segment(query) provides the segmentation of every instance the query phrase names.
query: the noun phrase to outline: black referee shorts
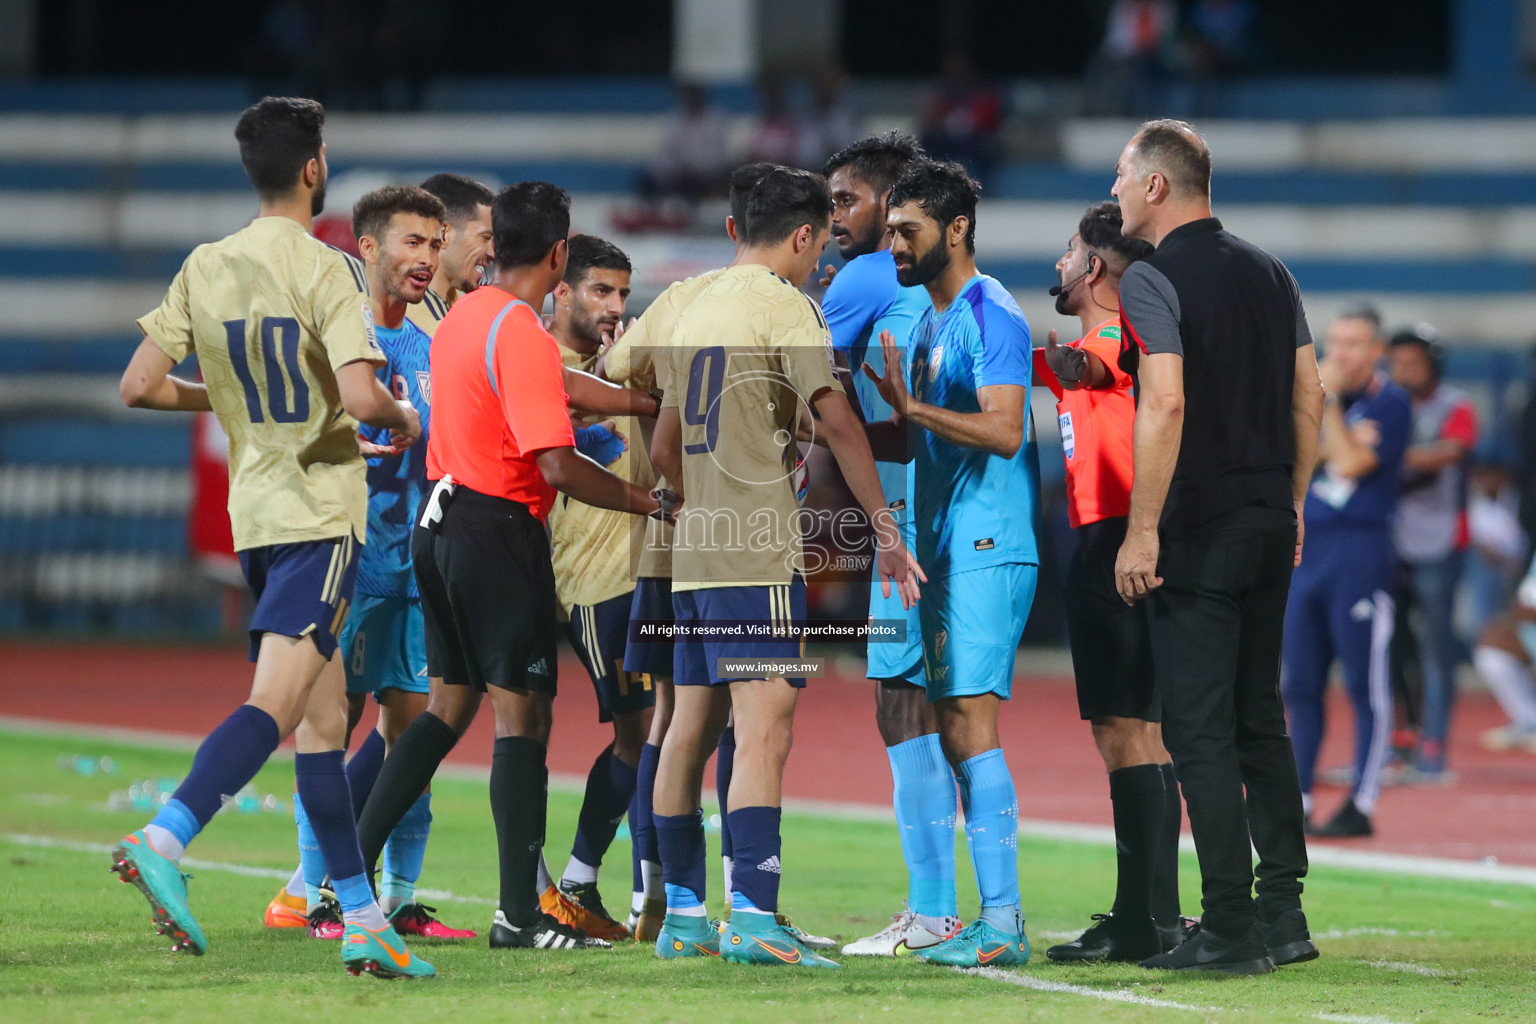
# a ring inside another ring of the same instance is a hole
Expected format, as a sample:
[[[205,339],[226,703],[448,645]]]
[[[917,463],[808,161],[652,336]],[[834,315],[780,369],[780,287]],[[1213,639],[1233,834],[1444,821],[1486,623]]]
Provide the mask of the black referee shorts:
[[[460,485],[435,530],[421,526],[419,513],[411,547],[424,620],[428,674],[442,677],[446,684],[471,686],[482,693],[490,686],[555,694],[557,678],[557,639],[560,634],[549,542],[545,528],[521,503],[477,493]]]
[[[1068,569],[1064,601],[1081,719],[1118,717],[1160,722],[1161,708],[1154,682],[1147,602],[1128,607],[1120,597],[1115,586],[1115,561],[1126,534],[1128,519],[1117,517],[1088,524],[1078,529],[1079,544]]]

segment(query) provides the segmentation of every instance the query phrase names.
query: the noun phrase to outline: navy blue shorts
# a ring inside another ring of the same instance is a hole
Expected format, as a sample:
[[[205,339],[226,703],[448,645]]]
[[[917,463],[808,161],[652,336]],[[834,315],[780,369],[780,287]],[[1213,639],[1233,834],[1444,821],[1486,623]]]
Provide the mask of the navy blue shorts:
[[[804,579],[797,576],[791,584],[708,588],[673,592],[675,621],[680,633],[674,641],[674,685],[718,685],[753,677],[719,675],[718,659],[798,659],[804,657],[803,629],[806,619],[806,591]],[[747,630],[751,627],[796,627],[795,635],[785,638],[753,634]],[[794,687],[805,687],[804,677],[787,679]],[[714,630],[740,628],[737,634],[714,634]]]
[[[250,624],[249,661],[256,662],[263,634],[271,633],[296,638],[309,636],[322,656],[328,660],[338,648],[338,638],[346,621],[354,589],[361,546],[350,535],[342,538],[258,547],[239,552],[240,564],[257,604]]]
[[[674,642],[669,634],[658,637],[645,635],[646,625],[669,626],[675,621],[670,578],[641,578],[637,579],[629,613],[630,627],[624,654],[624,668],[627,672],[644,673],[653,678],[671,678],[674,667]]]
[[[573,605],[566,628],[568,639],[590,674],[599,700],[599,721],[609,723],[617,714],[636,713],[654,706],[655,698],[651,675],[628,671],[624,667],[632,595],[627,593],[592,606]]]

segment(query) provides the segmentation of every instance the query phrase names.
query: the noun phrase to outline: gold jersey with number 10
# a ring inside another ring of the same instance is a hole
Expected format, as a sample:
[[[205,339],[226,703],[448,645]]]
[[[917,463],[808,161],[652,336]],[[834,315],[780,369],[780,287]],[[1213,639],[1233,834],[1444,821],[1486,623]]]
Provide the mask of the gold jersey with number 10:
[[[313,237],[296,221],[283,217],[262,217],[225,239],[197,247],[186,260],[160,306],[137,321],[142,331],[170,358],[179,362],[195,351],[213,409],[230,441],[230,512],[235,550],[342,537],[365,538],[367,517],[365,466],[357,445],[357,421],[343,409],[334,370],[355,360],[380,365],[386,361],[375,337],[363,265]]]

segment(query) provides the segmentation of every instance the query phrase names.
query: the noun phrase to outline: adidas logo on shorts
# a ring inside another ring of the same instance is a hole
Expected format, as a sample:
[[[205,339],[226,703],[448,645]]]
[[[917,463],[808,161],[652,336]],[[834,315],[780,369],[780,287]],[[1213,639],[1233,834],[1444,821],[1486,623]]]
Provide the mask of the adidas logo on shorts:
[[[757,865],[757,870],[778,874],[782,874],[779,856],[775,855]]]

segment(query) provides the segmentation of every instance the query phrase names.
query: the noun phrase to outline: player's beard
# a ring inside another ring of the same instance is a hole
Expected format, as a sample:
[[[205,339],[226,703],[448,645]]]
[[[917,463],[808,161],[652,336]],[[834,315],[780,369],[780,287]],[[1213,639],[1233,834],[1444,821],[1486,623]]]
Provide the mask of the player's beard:
[[[578,304],[572,303],[570,327],[573,336],[589,347],[600,347],[603,342],[603,324],[594,316],[588,315]]]
[[[903,287],[925,285],[940,276],[950,265],[950,256],[947,248],[941,240],[935,244],[909,267],[905,269],[898,269],[898,283]]]
[[[317,217],[323,212],[325,203],[326,193],[326,188],[325,183],[323,180],[312,194],[311,203],[311,213],[312,217]]]

